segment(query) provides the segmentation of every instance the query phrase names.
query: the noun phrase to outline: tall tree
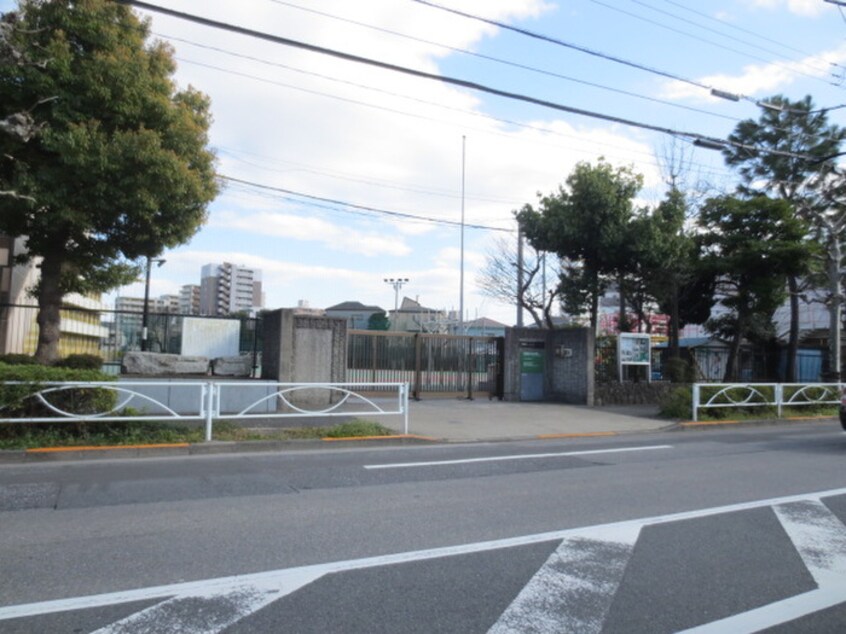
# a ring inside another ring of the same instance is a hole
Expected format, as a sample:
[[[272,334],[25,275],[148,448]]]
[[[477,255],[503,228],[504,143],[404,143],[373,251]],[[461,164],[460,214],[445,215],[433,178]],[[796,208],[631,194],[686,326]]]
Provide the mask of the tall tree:
[[[565,293],[565,301],[587,303],[592,331],[597,329],[599,299],[606,287],[610,277],[616,277],[628,264],[626,257],[629,225],[633,215],[633,199],[642,186],[642,177],[626,167],[615,168],[601,158],[597,164],[578,163],[566,181],[566,188],[560,186],[557,192],[540,198],[537,209],[528,204],[517,214],[517,218],[529,243],[538,250],[555,252],[560,259],[573,262],[572,275],[563,278],[562,287]]]
[[[829,123],[826,109],[816,109],[810,96],[794,102],[779,94],[766,100],[767,105],[758,120],[745,120],[739,123],[728,139],[734,143],[723,150],[726,162],[737,169],[742,179],[740,191],[749,196],[764,194],[785,199],[808,221],[814,233],[826,246],[825,269],[828,273],[828,303],[830,314],[830,332],[829,337],[832,367],[840,372],[840,318],[842,295],[840,273],[844,235],[843,209],[839,214],[829,205],[820,205],[819,189],[831,186],[836,167],[833,160],[846,136],[846,129]],[[809,268],[787,277],[791,316],[788,340],[787,381],[795,380],[795,362],[798,348],[800,280],[811,272]]]
[[[679,358],[679,333],[682,323],[681,299],[684,287],[692,282],[696,271],[694,239],[686,232],[685,225],[688,209],[684,194],[673,186],[667,193],[665,198],[655,210],[642,212],[632,223],[632,243],[634,247],[633,263],[636,268],[635,278],[642,293],[657,302],[661,310],[669,316],[668,333],[668,348],[670,357]]]
[[[60,307],[64,293],[103,291],[134,279],[139,271],[133,262],[188,240],[205,221],[207,204],[217,195],[213,153],[207,148],[210,119],[208,98],[192,88],[178,91],[171,77],[176,68],[170,47],[161,42],[148,43],[149,25],[124,6],[105,0],[19,0],[17,11],[2,18],[16,27],[5,33],[6,44],[32,63],[0,65],[0,118],[33,109],[41,129],[27,143],[13,135],[0,136],[0,154],[16,159],[0,173],[0,190],[16,191],[20,196],[0,198],[0,231],[13,236],[25,236],[29,258],[40,258],[40,280],[35,292],[39,304],[37,357],[45,362],[55,359],[58,353]]]
[[[796,215],[791,205],[785,199],[772,199],[762,196],[751,198],[723,196],[707,200],[700,214],[699,223],[703,231],[699,237],[705,270],[716,280],[718,297],[727,312],[710,320],[706,326],[731,342],[724,380],[729,381],[738,379],[738,354],[742,338],[764,340],[772,335],[772,315],[785,298],[785,278],[804,266],[808,252],[804,243],[807,227]]]
[[[490,298],[517,306],[521,309],[528,311],[537,328],[553,328],[552,311],[559,296],[557,281],[560,268],[557,257],[550,253],[540,252],[531,247],[523,250],[522,259],[518,254],[518,248],[515,243],[504,238],[497,238],[487,254],[486,262],[479,274],[476,282],[482,293]],[[522,275],[518,275],[518,269],[522,265]]]

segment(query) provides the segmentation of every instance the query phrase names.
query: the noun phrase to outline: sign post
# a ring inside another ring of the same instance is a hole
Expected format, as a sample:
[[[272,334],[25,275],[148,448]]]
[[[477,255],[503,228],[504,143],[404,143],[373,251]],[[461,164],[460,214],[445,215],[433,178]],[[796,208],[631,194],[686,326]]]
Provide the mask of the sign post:
[[[623,383],[623,365],[647,366],[647,381],[651,383],[651,337],[649,334],[631,333],[619,333],[617,341],[617,347],[618,369],[619,381]]]

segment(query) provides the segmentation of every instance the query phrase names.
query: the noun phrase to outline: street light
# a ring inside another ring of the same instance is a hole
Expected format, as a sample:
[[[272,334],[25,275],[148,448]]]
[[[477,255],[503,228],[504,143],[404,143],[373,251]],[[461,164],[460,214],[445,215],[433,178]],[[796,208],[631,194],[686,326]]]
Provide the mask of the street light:
[[[395,293],[395,313],[398,309],[398,296],[399,292],[403,285],[411,281],[407,278],[385,278],[384,282],[389,284],[393,286]]]
[[[159,258],[152,258],[147,255],[146,269],[145,288],[142,318],[141,351],[147,351],[148,347],[148,328],[149,306],[149,297],[152,263],[155,262],[160,268],[167,260]]]

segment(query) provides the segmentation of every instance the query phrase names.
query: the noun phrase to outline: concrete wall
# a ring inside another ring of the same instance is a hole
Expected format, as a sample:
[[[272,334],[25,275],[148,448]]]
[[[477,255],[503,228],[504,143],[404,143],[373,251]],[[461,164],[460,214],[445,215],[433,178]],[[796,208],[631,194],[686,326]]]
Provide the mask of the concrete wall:
[[[541,330],[533,328],[511,328],[506,331],[505,342],[504,375],[504,400],[509,401],[521,401],[521,371],[520,362],[521,342],[536,342],[543,343],[545,354],[543,400],[547,401],[589,405],[594,405],[594,372],[595,342],[592,332],[587,328],[571,329]]]
[[[345,319],[294,314],[294,309],[282,309],[267,314],[264,321],[264,340],[262,377],[267,380],[289,383],[328,382],[345,382],[347,359],[347,328]],[[296,401],[310,406],[328,403],[328,393],[297,391]]]

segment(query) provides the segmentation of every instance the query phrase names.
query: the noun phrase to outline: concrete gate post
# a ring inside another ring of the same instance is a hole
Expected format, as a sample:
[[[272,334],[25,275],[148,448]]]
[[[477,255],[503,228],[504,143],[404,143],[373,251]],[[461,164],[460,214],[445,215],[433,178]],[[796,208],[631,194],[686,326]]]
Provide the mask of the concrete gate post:
[[[347,351],[347,327],[345,319],[296,314],[294,309],[280,309],[266,314],[263,321],[263,358],[262,377],[284,383],[340,383],[346,381]],[[294,396],[294,401],[310,406],[328,405],[331,401],[328,392],[324,390],[300,390]]]

